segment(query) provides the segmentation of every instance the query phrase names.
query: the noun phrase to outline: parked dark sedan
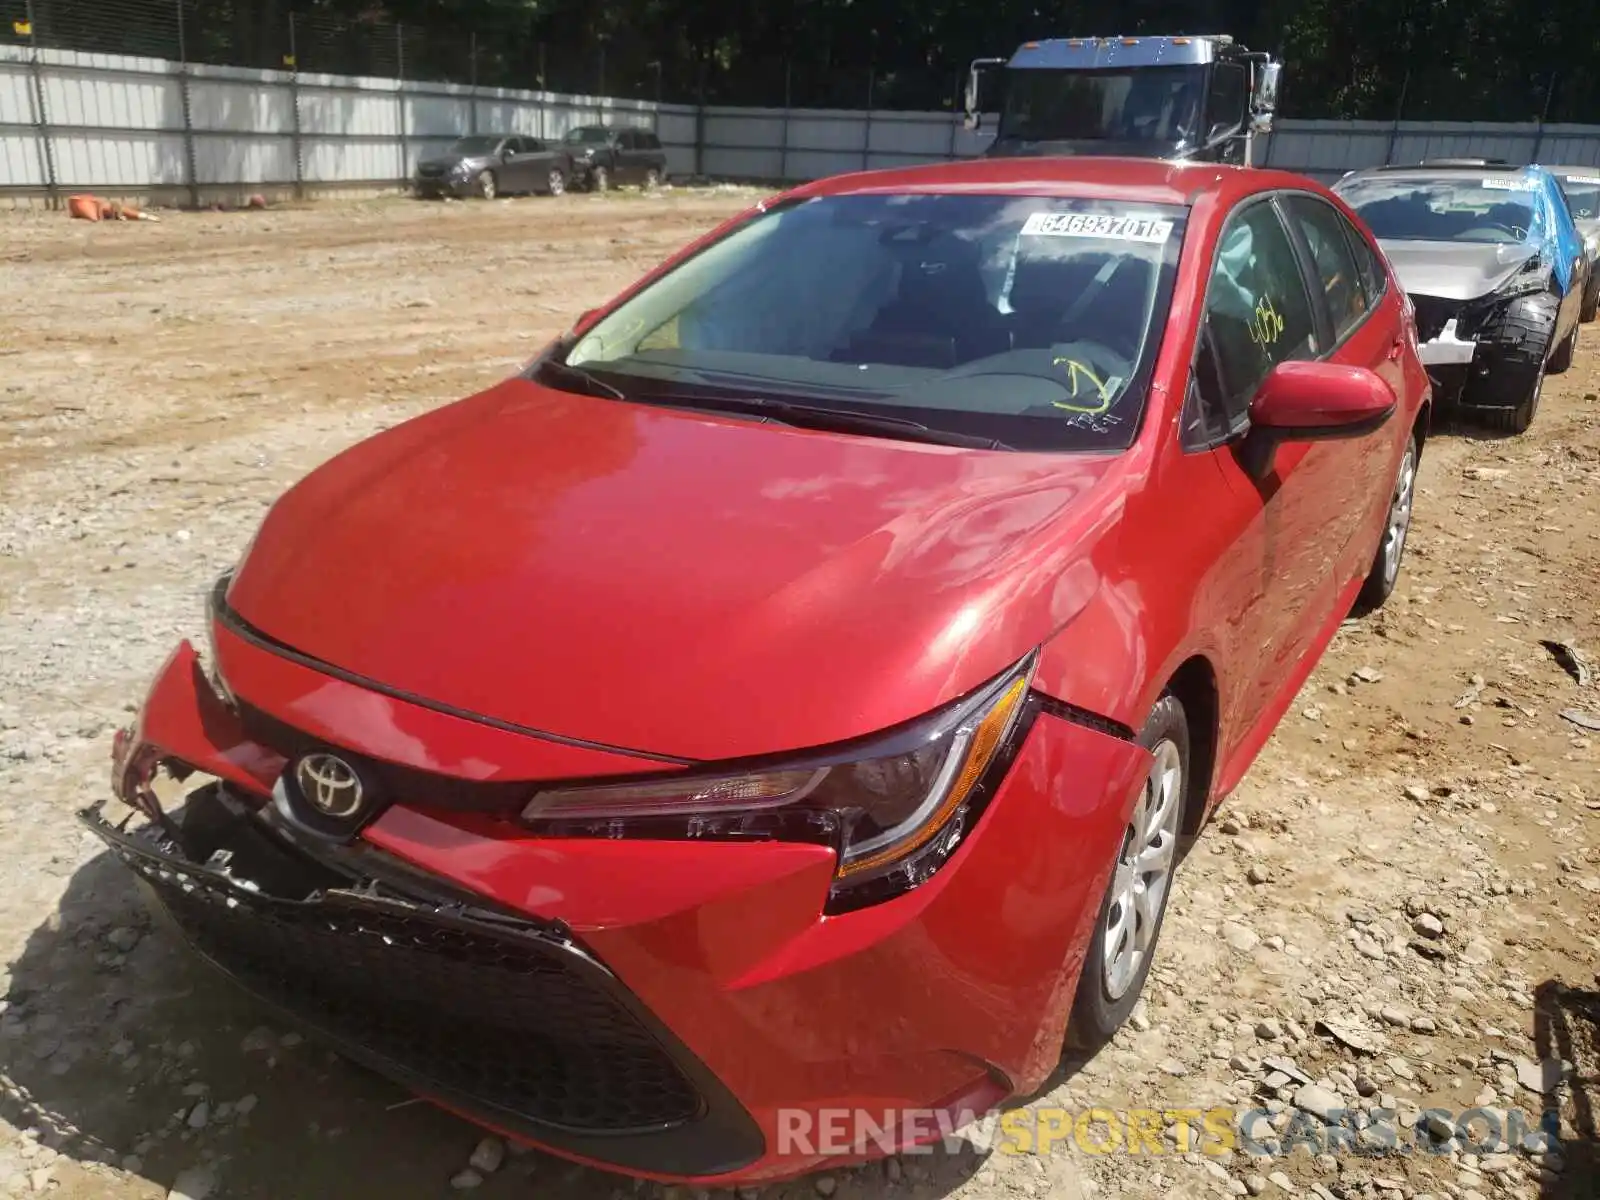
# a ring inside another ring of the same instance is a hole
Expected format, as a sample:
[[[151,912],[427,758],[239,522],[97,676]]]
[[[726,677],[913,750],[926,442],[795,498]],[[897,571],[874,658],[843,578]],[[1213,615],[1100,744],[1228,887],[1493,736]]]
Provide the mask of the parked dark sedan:
[[[460,138],[443,155],[419,162],[414,186],[421,196],[456,196],[477,195],[490,200],[501,194],[534,192],[563,195],[574,173],[572,156],[560,145],[529,136],[488,135]]]
[[[590,125],[572,129],[565,135],[564,146],[573,158],[574,181],[586,190],[602,192],[617,184],[635,184],[648,188],[657,187],[666,177],[666,157],[658,135],[647,129]]]

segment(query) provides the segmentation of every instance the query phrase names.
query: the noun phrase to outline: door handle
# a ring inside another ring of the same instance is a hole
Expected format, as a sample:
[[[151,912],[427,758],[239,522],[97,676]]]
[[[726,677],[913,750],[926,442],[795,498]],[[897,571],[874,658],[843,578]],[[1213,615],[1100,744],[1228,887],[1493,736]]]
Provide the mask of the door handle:
[[[1404,348],[1404,339],[1398,336],[1392,343],[1386,356],[1388,361],[1396,361],[1400,359]]]

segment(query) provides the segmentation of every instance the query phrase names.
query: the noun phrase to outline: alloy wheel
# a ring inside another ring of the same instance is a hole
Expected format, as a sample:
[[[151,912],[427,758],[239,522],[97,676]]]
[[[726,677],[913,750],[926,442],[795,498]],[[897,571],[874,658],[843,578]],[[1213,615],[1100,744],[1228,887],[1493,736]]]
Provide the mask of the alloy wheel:
[[[1113,876],[1110,900],[1106,908],[1102,969],[1105,994],[1113,1003],[1127,993],[1152,949],[1175,865],[1184,786],[1183,760],[1177,744],[1164,738],[1152,750],[1154,761],[1124,838]]]
[[[566,189],[566,178],[564,172],[559,169],[552,169],[549,174],[548,181],[548,188],[550,196],[558,196],[563,195]]]
[[[1416,469],[1415,441],[1408,445],[1397,476],[1384,536],[1383,547],[1384,577],[1388,586],[1392,586],[1398,576],[1412,515]]]

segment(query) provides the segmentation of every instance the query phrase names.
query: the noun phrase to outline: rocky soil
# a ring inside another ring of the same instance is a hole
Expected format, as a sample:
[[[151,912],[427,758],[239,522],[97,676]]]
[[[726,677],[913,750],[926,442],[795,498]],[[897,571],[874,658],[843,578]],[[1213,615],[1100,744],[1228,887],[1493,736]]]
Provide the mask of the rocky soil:
[[[616,1200],[650,1188],[506,1147],[282,1030],[153,929],[126,876],[71,819],[105,789],[110,734],[179,635],[198,636],[203,589],[237,555],[268,502],[290,482],[355,439],[506,375],[571,320],[754,193],[683,193],[470,204],[376,203],[236,214],[170,215],[160,224],[89,226],[44,213],[0,216],[0,944],[7,964],[0,1010],[0,1192],[78,1197],[428,1197],[464,1192]],[[1184,861],[1146,1001],[1117,1040],[1088,1062],[1068,1061],[1033,1110],[1154,1109],[1158,1134],[1138,1154],[1102,1153],[1071,1138],[1049,1155],[939,1151],[766,1189],[766,1197],[1192,1197],[1297,1193],[1344,1199],[1600,1196],[1594,1109],[1600,1097],[1600,851],[1600,335],[1589,329],[1573,370],[1551,380],[1533,431],[1513,440],[1443,429],[1425,451],[1411,550],[1400,589],[1382,615],[1348,623],[1256,767]],[[1218,1105],[1250,1111],[1255,1154],[1184,1131]],[[1479,1115],[1461,1138],[1459,1114],[1472,1108],[1528,1114],[1497,1146]],[[1394,1131],[1395,1153],[1355,1154],[1328,1136],[1329,1119],[1368,1142]],[[1574,647],[1596,678],[1585,676],[1546,642]],[[1544,1109],[1560,1112],[1559,1141],[1538,1135]]]

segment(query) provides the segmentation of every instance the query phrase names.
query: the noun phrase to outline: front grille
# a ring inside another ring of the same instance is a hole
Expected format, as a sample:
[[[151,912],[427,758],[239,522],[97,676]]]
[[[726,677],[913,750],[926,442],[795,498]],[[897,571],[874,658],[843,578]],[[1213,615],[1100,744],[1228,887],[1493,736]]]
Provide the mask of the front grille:
[[[286,900],[248,891],[205,871],[189,871],[114,843],[196,950],[252,992],[328,1036],[395,1066],[422,1090],[461,1097],[531,1122],[577,1131],[612,1133],[657,1129],[693,1120],[703,1107],[695,1088],[636,1017],[592,977],[604,969],[541,937],[364,893],[328,891],[303,900]]]
[[[438,166],[429,166],[425,165],[418,168],[418,175],[423,178],[437,178],[442,177],[445,173],[445,168]]]

